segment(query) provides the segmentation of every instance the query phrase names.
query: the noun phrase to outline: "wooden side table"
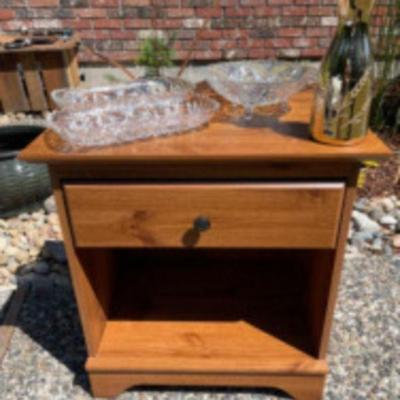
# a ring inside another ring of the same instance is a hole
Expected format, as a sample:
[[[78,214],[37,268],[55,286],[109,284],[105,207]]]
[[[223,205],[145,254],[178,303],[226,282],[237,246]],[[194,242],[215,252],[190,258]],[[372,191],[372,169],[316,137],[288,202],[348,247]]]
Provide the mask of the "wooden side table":
[[[94,395],[103,397],[114,396],[134,385],[196,385],[258,387],[276,387],[299,399],[320,399],[327,371],[326,354],[360,160],[384,158],[390,155],[388,148],[371,132],[362,144],[345,148],[328,146],[312,142],[307,135],[311,93],[302,93],[292,99],[292,111],[279,121],[260,121],[259,127],[245,128],[226,123],[214,123],[199,132],[78,153],[60,153],[48,147],[45,140],[51,133],[44,134],[21,153],[24,161],[45,162],[49,165],[89,356],[86,365]]]

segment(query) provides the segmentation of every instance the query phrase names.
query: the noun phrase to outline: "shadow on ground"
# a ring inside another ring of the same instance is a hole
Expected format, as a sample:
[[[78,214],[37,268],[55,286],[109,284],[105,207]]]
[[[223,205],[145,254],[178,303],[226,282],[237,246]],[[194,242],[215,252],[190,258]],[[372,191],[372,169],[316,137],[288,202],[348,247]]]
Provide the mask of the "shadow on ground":
[[[73,376],[73,383],[85,390],[88,399],[91,398],[89,381],[84,366],[87,355],[82,331],[78,316],[78,312],[72,288],[68,286],[55,284],[48,276],[42,276],[38,275],[29,285],[25,298],[15,326],[22,331],[60,363],[66,366]],[[136,387],[121,395],[121,400],[136,399],[192,399],[244,399],[244,398],[266,400],[272,398],[288,398],[283,392],[277,390],[225,388],[184,387]]]

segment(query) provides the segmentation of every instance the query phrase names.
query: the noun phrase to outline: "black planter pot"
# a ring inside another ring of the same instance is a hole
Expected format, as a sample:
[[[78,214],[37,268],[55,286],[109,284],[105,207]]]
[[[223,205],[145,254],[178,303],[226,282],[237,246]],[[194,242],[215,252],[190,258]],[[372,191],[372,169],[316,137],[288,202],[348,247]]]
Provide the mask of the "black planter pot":
[[[42,201],[51,194],[51,189],[50,180],[46,166],[41,164],[30,164],[16,159],[18,152],[26,146],[42,132],[44,128],[40,126],[20,125],[0,126],[0,217],[9,217],[17,214],[23,211],[28,211],[39,206]]]

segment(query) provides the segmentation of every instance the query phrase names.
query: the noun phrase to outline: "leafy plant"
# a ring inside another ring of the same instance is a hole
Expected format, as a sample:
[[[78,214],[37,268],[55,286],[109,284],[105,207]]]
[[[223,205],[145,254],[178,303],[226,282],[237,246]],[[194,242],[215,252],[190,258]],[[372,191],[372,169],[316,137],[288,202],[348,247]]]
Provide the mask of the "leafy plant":
[[[145,39],[144,40],[140,47],[139,56],[137,62],[140,65],[147,67],[146,75],[160,75],[160,67],[173,66],[173,60],[174,54],[173,45],[175,41],[175,36],[173,36],[169,39],[157,36],[153,36]]]
[[[398,68],[399,64],[400,50],[400,0],[384,0],[384,4],[386,8],[386,13],[380,22],[381,24],[379,29],[378,40],[376,47],[377,51],[376,58],[377,60],[375,74],[376,83],[375,90],[375,95],[372,103],[371,116],[371,126],[377,130],[381,130],[387,126],[388,119],[392,125],[391,128],[395,131],[398,127],[398,121],[400,117],[399,111],[395,115],[387,117],[387,105],[388,101],[394,103],[387,96],[394,97],[394,100],[400,103],[400,85],[397,83],[400,77]]]

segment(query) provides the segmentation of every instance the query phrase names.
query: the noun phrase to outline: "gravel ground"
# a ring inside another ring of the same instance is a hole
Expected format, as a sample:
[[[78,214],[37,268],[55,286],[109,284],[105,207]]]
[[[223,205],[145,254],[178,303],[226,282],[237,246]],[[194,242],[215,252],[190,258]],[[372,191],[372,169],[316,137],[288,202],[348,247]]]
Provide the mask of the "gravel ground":
[[[399,301],[400,262],[380,256],[354,256],[346,261],[330,346],[329,362],[331,369],[326,388],[325,399],[334,400],[353,399],[374,399],[397,400],[400,396],[399,348],[400,344],[400,314]],[[86,355],[75,303],[70,285],[57,283],[47,277],[37,275],[32,284],[32,288],[25,302],[19,317],[16,330],[0,371],[0,399],[5,400],[27,399],[44,400],[91,399],[87,378],[82,368]],[[223,390],[194,392],[190,391],[167,390],[163,391],[131,391],[119,396],[117,400],[159,400],[163,399],[202,400],[253,400],[284,399],[262,392]]]

